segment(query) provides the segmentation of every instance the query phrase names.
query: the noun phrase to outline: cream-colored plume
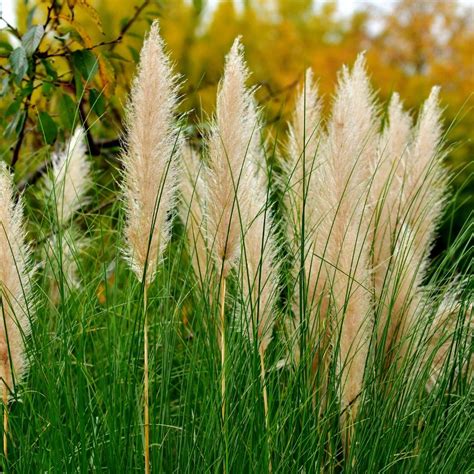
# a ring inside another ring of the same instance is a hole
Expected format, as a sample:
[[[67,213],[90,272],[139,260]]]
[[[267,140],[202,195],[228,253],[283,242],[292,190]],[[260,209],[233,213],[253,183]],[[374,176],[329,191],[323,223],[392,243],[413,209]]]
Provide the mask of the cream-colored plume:
[[[320,142],[321,102],[318,96],[318,89],[314,82],[312,70],[308,69],[305,76],[305,83],[297,95],[295,109],[289,127],[289,138],[287,148],[288,161],[283,163],[286,180],[283,186],[285,199],[285,206],[289,215],[288,229],[291,243],[295,245],[293,249],[295,255],[301,246],[301,234],[303,207],[307,194],[308,186],[311,181],[311,177],[317,167],[316,158]],[[305,213],[312,213],[312,206],[305,206]]]
[[[71,138],[60,152],[54,155],[52,161],[52,173],[47,182],[47,186],[50,192],[54,194],[58,222],[60,226],[68,223],[72,216],[84,203],[84,199],[92,183],[91,178],[91,166],[87,156],[87,152],[85,140],[85,132],[82,127],[78,127]]]
[[[420,257],[426,256],[432,245],[446,195],[447,181],[446,171],[442,165],[443,155],[440,150],[440,144],[442,136],[441,119],[441,111],[439,105],[439,87],[434,87],[424,104],[417,124],[416,133],[408,154],[403,155],[404,159],[404,186],[402,210],[407,216],[408,222],[414,233],[416,250]]]
[[[305,217],[304,253],[305,261],[306,310],[309,321],[310,347],[321,346],[328,348],[332,346],[337,355],[336,361],[341,382],[341,399],[344,427],[348,428],[348,421],[355,416],[360,397],[370,335],[372,330],[371,300],[368,239],[369,235],[369,221],[365,214],[368,197],[370,163],[374,163],[376,150],[376,112],[363,56],[359,56],[351,72],[345,67],[340,76],[331,118],[326,131],[320,138],[315,162],[309,183]],[[323,371],[328,364],[328,350],[323,354],[316,355],[313,361],[313,369]],[[317,124],[309,123],[310,130],[314,130]],[[346,436],[346,447],[350,439]]]
[[[60,300],[60,288],[58,282],[60,278],[64,278],[64,289],[68,290],[79,285],[77,266],[77,251],[85,246],[86,239],[80,236],[74,226],[72,219],[74,215],[86,202],[86,196],[92,184],[91,169],[91,164],[87,156],[87,151],[85,139],[85,132],[82,127],[78,127],[70,139],[59,153],[53,155],[51,172],[46,179],[46,188],[55,206],[58,229],[57,233],[47,240],[46,259],[50,265],[51,284],[50,295],[51,301],[55,304]],[[60,267],[60,272],[55,276],[57,272]]]
[[[210,165],[203,165],[189,146],[184,153],[185,177],[181,186],[183,201],[181,214],[192,249],[192,259],[195,272],[200,280],[209,269],[208,262],[209,248],[214,256],[215,268],[219,274],[222,264],[225,278],[242,253],[240,276],[245,303],[244,331],[253,339],[255,328],[258,332],[259,342],[265,350],[270,340],[274,318],[274,302],[277,295],[278,280],[276,262],[276,249],[270,215],[266,205],[267,197],[267,184],[264,169],[264,159],[259,141],[260,128],[257,111],[251,92],[244,86],[248,75],[242,55],[242,46],[237,38],[227,58],[224,76],[218,94],[216,120],[209,139]]]
[[[175,124],[175,115],[177,104],[176,78],[173,74],[170,61],[164,50],[164,45],[159,33],[158,23],[154,22],[141,50],[138,72],[133,83],[126,115],[126,150],[122,157],[124,168],[124,183],[123,188],[126,206],[126,225],[125,229],[126,253],[130,266],[139,280],[145,279],[147,286],[154,278],[159,261],[170,237],[170,211],[174,205],[177,186],[177,172],[176,157],[179,153],[179,143],[178,130]]]
[[[150,444],[149,401],[149,388],[148,365],[149,361],[147,295],[149,286],[156,276],[157,269],[171,234],[171,211],[175,202],[178,185],[178,169],[176,157],[180,155],[180,144],[179,131],[175,122],[175,116],[177,105],[177,77],[173,75],[170,60],[164,50],[164,43],[160,36],[158,24],[155,20],[142,47],[138,72],[133,82],[126,114],[126,148],[122,156],[124,171],[123,191],[126,209],[126,223],[124,232],[126,241],[125,251],[129,264],[139,281],[143,281],[144,323],[143,327],[144,355],[144,443],[145,473],[150,473],[149,448]]]
[[[395,168],[395,177],[392,181],[384,205],[388,214],[381,223],[381,229],[388,225],[385,235],[375,233],[374,255],[378,258],[376,269],[376,291],[384,286],[385,296],[382,300],[386,316],[382,318],[378,331],[379,340],[385,339],[385,344],[392,354],[398,354],[402,359],[416,346],[421,334],[417,335],[417,328],[421,328],[418,320],[422,305],[422,282],[427,264],[427,258],[430,251],[446,194],[446,173],[442,166],[442,155],[439,149],[441,138],[441,112],[438,105],[439,88],[435,87],[423,107],[411,142],[406,143],[407,129],[410,123],[405,113],[398,115],[394,112],[393,126],[401,128],[402,132],[395,134],[394,142],[401,135],[405,137],[392,154],[399,153],[399,162]],[[390,243],[391,255],[387,249],[387,243],[380,243],[384,240]],[[391,124],[386,135],[392,135]],[[384,323],[389,317],[388,326]],[[377,253],[381,248],[385,251]],[[395,345],[399,348],[394,352]]]
[[[462,307],[459,296],[462,290],[455,284],[453,289],[445,295],[426,331],[427,334],[423,356],[423,363],[429,365],[430,369],[429,377],[426,387],[429,392],[435,387],[445,370],[452,370],[456,367],[456,376],[460,375],[458,371],[466,372],[467,379],[471,383],[474,371],[474,354],[471,348],[474,331],[474,303],[471,302]],[[460,360],[461,353],[464,357]],[[458,354],[455,358],[454,353]],[[456,338],[458,341],[456,347]]]
[[[199,283],[202,288],[208,277],[208,273],[211,269],[209,266],[208,236],[206,218],[207,194],[206,184],[204,180],[205,168],[195,151],[188,145],[183,147],[183,165],[184,169],[182,173],[183,177],[180,184],[181,198],[180,213],[181,219],[185,226],[190,249],[191,259],[194,271]]]
[[[209,247],[215,259],[215,266],[225,279],[238,259],[240,253],[242,229],[241,224],[241,216],[248,207],[251,191],[250,187],[254,170],[254,164],[256,157],[252,156],[259,140],[258,121],[252,95],[245,85],[248,73],[243,57],[243,49],[238,37],[226,58],[224,74],[218,91],[215,123],[212,126],[208,144],[209,154],[209,169],[206,179],[208,190],[208,212]]]
[[[14,195],[12,178],[4,163],[0,163],[0,291],[1,303],[0,308],[2,319],[0,326],[0,359],[2,363],[0,367],[1,387],[4,394],[6,389],[11,394],[27,368],[27,361],[25,357],[25,339],[30,333],[32,303],[30,253],[25,237],[25,232],[23,220],[23,210],[21,198],[17,202]]]
[[[397,93],[392,96],[388,111],[388,124],[380,135],[376,159],[372,166],[373,178],[370,189],[374,212],[371,220],[373,244],[372,260],[377,320],[378,341],[389,351],[396,330],[404,314],[410,306],[416,306],[413,291],[413,267],[410,267],[410,262],[413,257],[413,251],[410,247],[411,232],[402,213],[402,197],[404,190],[404,162],[409,152],[412,122],[411,118],[404,108]]]
[[[251,193],[249,205],[245,212],[242,220],[245,225],[243,244],[243,253],[241,273],[241,277],[245,306],[245,331],[252,341],[257,330],[257,338],[261,351],[265,352],[271,340],[275,318],[276,307],[275,306],[278,296],[279,282],[278,278],[279,268],[277,257],[277,244],[274,234],[275,230],[268,204],[267,181],[264,171],[260,169],[255,174],[250,185]]]
[[[328,313],[331,329],[331,339],[338,353],[337,365],[341,383],[341,397],[343,413],[343,423],[356,414],[361,392],[364,372],[368,351],[368,344],[372,329],[369,253],[366,243],[369,236],[369,224],[366,217],[369,166],[376,152],[376,114],[371,87],[365,69],[365,58],[360,54],[351,72],[344,68],[340,78],[326,137],[321,149],[321,163],[315,174],[317,178],[309,188],[310,202],[314,203],[315,209],[311,230],[314,234],[313,243],[309,252],[315,265],[308,275],[309,289],[319,273],[324,283],[323,294],[317,294],[317,300],[328,299]]]

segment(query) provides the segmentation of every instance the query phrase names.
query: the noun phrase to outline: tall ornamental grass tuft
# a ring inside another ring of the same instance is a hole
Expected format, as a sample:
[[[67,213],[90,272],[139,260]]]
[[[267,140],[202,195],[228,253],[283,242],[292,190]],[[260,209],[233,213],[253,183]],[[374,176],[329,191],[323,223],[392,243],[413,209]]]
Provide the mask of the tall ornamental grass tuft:
[[[136,277],[143,285],[144,315],[144,442],[145,472],[149,472],[150,467],[149,450],[149,415],[148,334],[147,290],[149,286],[155,278],[158,266],[170,237],[171,225],[170,212],[174,205],[178,183],[178,170],[176,161],[179,145],[179,131],[175,122],[175,115],[177,103],[177,80],[172,71],[170,61],[164,50],[164,45],[159,33],[158,23],[154,22],[141,50],[138,72],[133,83],[126,115],[126,124],[127,132],[122,159],[124,170],[124,178],[123,191],[126,209],[125,252],[128,262]]]
[[[0,375],[4,415],[3,434],[3,447],[5,459],[7,455],[8,435],[8,399],[15,391],[17,385],[26,371],[28,364],[25,354],[25,348],[26,338],[30,335],[33,302],[31,285],[32,269],[30,263],[30,249],[26,241],[22,201],[15,196],[12,177],[4,163],[0,163],[0,307],[2,319],[0,329]]]

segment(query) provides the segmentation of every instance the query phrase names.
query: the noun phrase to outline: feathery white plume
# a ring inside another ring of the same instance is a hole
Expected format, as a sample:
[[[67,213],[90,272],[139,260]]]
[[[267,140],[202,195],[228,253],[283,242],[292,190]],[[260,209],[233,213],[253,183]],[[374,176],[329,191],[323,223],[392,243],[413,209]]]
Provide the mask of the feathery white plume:
[[[205,169],[204,165],[200,160],[196,153],[189,145],[185,145],[182,152],[183,164],[184,169],[182,173],[183,177],[180,184],[181,196],[180,211],[181,219],[185,226],[188,240],[190,247],[192,265],[196,276],[201,287],[207,279],[207,274],[210,270],[209,266],[208,235],[206,224],[207,191],[204,179]]]
[[[417,251],[421,256],[425,256],[430,251],[445,199],[447,182],[446,172],[442,165],[443,155],[439,149],[442,136],[441,119],[441,111],[439,105],[439,87],[433,87],[429,97],[425,102],[418,120],[416,132],[413,143],[408,154],[404,155],[405,178],[402,211],[408,215],[408,223],[414,232]]]
[[[174,204],[177,185],[177,167],[175,158],[179,151],[178,129],[175,124],[175,115],[177,104],[176,78],[172,71],[170,61],[164,50],[164,45],[159,33],[158,23],[154,22],[141,50],[138,72],[133,83],[126,115],[127,149],[122,156],[124,167],[124,180],[123,189],[125,197],[127,222],[125,230],[126,246],[126,253],[130,266],[140,281],[145,277],[147,286],[154,278],[159,261],[170,237],[170,211]]]
[[[59,224],[67,223],[75,212],[83,205],[85,196],[91,185],[91,166],[87,156],[87,152],[85,140],[85,132],[82,127],[78,127],[61,152],[53,155],[52,175],[47,183],[48,188],[50,192],[54,192],[54,196]]]
[[[304,253],[305,257],[304,268],[306,292],[306,309],[309,318],[310,346],[332,346],[337,355],[337,367],[341,382],[341,402],[345,429],[352,416],[356,414],[368,350],[368,343],[372,329],[369,254],[366,242],[369,232],[369,225],[364,212],[367,202],[369,169],[376,152],[376,113],[371,89],[365,70],[364,57],[360,54],[351,72],[345,67],[339,78],[338,87],[326,133],[322,134],[316,154],[316,162],[308,185],[307,206],[309,210],[305,215]],[[328,364],[328,350],[324,354],[316,355],[313,364],[313,369],[323,370]],[[312,131],[318,124],[309,123]],[[350,441],[346,437],[346,446]]]
[[[51,173],[46,180],[46,187],[54,203],[59,227],[57,234],[48,239],[46,251],[47,260],[50,264],[52,285],[51,290],[51,300],[56,304],[59,300],[60,292],[58,280],[64,278],[64,286],[66,290],[79,286],[77,259],[77,252],[85,246],[86,239],[79,235],[72,222],[73,215],[85,204],[87,193],[92,185],[91,164],[87,156],[87,151],[85,139],[85,130],[79,126],[61,151],[53,156]]]
[[[405,222],[401,211],[404,180],[404,162],[410,144],[412,121],[408,113],[404,111],[399,96],[395,93],[392,97],[388,111],[388,124],[380,135],[377,152],[376,160],[373,164],[373,179],[370,189],[374,212],[371,222],[372,226],[373,252],[372,260],[374,285],[378,316],[377,327],[379,343],[383,340],[388,353],[402,314],[412,305],[412,295],[413,275],[408,266],[414,253],[409,249],[411,232]]]
[[[376,152],[376,114],[372,92],[365,68],[364,55],[359,55],[351,72],[344,68],[340,78],[326,137],[321,149],[321,163],[315,174],[317,178],[309,188],[309,196],[316,209],[311,228],[314,244],[309,251],[315,265],[310,273],[308,285],[321,272],[320,277],[324,282],[324,296],[317,295],[328,299],[328,317],[331,321],[332,331],[331,338],[336,347],[338,372],[341,379],[341,401],[344,414],[343,424],[356,413],[361,391],[370,335],[372,329],[369,255],[366,243],[370,228],[364,214],[367,205],[368,169]]]
[[[206,179],[208,187],[208,211],[209,247],[214,257],[216,267],[223,277],[227,276],[239,257],[242,232],[240,218],[244,209],[248,208],[253,171],[253,152],[259,139],[257,116],[251,93],[245,86],[248,73],[243,57],[243,49],[238,37],[226,58],[224,75],[218,89],[216,116],[208,141],[209,157],[209,169]]]
[[[389,288],[387,295],[390,299],[389,304],[393,307],[387,337],[392,346],[397,343],[400,349],[399,355],[403,359],[413,347],[417,345],[416,340],[423,335],[417,334],[419,309],[422,304],[422,282],[427,264],[427,258],[432,245],[446,195],[446,172],[442,166],[442,155],[439,149],[441,138],[441,112],[438,105],[439,87],[434,87],[423,107],[418,120],[415,134],[407,152],[401,155],[403,170],[402,185],[399,208],[400,221],[397,226],[392,245],[394,252],[391,265],[393,269],[389,273]],[[395,275],[399,276],[395,281]]]
[[[32,304],[30,254],[29,248],[26,242],[23,218],[23,209],[21,199],[15,203],[12,178],[4,163],[0,163],[0,283],[1,311],[2,321],[0,325],[0,379],[2,383],[2,390],[13,392],[16,384],[24,373],[27,367],[27,362],[25,356],[25,338],[30,334],[31,315],[30,311]]]
[[[252,341],[254,338],[256,329],[261,352],[265,352],[271,340],[275,318],[275,304],[278,297],[278,280],[279,266],[277,258],[277,246],[274,234],[274,228],[269,207],[267,203],[268,199],[267,192],[267,180],[263,170],[257,169],[249,186],[251,195],[248,208],[244,211],[242,221],[244,225],[243,253],[241,275],[244,298],[246,304],[245,321],[246,331]]]
[[[287,180],[284,184],[285,204],[290,220],[288,227],[291,242],[294,246],[295,253],[301,244],[300,235],[302,224],[303,205],[307,196],[308,185],[317,165],[316,160],[320,137],[321,110],[322,105],[318,95],[318,89],[314,82],[312,70],[307,68],[305,79],[305,83],[297,95],[295,109],[289,127],[289,138],[287,148],[288,161],[284,162],[283,166]],[[305,212],[311,212],[312,206],[305,207]]]
[[[147,289],[154,279],[160,261],[171,234],[171,219],[170,212],[174,205],[178,186],[178,169],[176,158],[180,153],[179,131],[175,124],[175,116],[177,105],[177,77],[173,75],[170,60],[164,50],[164,45],[159,33],[159,24],[155,20],[142,47],[138,72],[133,82],[126,114],[126,142],[127,148],[122,155],[124,170],[123,192],[126,206],[125,251],[129,265],[139,281],[143,281],[144,321],[144,443],[145,472],[150,472],[149,446],[149,398]]]

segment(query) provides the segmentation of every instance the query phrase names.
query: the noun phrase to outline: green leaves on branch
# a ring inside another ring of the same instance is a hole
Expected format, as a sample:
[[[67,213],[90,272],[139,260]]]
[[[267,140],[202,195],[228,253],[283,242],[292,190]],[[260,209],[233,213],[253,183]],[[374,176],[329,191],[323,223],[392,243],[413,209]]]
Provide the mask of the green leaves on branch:
[[[95,55],[91,51],[87,50],[80,50],[72,52],[72,62],[75,69],[79,71],[82,77],[85,81],[90,82],[94,77],[97,72],[98,68],[98,61]]]
[[[106,105],[105,100],[103,93],[99,91],[96,89],[92,88],[89,93],[90,93],[89,102],[90,100],[90,106],[97,116],[102,116],[105,112]]]
[[[38,115],[38,130],[43,137],[46,144],[53,144],[57,136],[58,130],[57,125],[51,117],[47,112],[41,111]]]
[[[74,80],[76,88],[76,94],[78,97],[82,97],[84,91],[83,80],[87,83],[91,82],[98,70],[98,61],[95,55],[90,50],[77,50],[72,53],[71,60],[73,68]]]
[[[14,75],[15,80],[17,84],[19,84],[28,71],[28,61],[26,51],[22,46],[20,46],[13,50],[10,56],[10,62]]]
[[[16,83],[19,84],[28,71],[29,63],[28,59],[32,56],[38,47],[44,35],[44,29],[42,25],[32,25],[22,38],[21,45],[12,51],[10,55],[10,62]]]
[[[32,56],[38,47],[44,35],[44,29],[42,25],[32,25],[22,38],[22,46],[24,49],[27,56],[30,57]]]
[[[67,94],[63,93],[59,100],[59,115],[61,124],[65,129],[69,130],[73,130],[78,121],[78,108],[72,98]]]
[[[13,49],[13,48],[10,43],[6,42],[7,41],[0,40],[0,55],[2,55],[6,56],[10,54]]]

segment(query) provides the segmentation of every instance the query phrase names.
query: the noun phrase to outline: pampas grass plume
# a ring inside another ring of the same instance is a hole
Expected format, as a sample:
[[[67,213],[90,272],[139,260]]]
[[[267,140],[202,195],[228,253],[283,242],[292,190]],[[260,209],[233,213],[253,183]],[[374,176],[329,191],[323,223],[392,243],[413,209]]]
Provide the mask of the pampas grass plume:
[[[138,72],[133,82],[126,114],[126,143],[127,147],[122,156],[124,171],[123,193],[126,207],[125,244],[125,253],[129,264],[139,281],[143,282],[144,322],[143,328],[144,356],[144,444],[145,472],[150,472],[149,442],[149,392],[148,369],[148,328],[147,295],[148,287],[154,279],[165,248],[170,238],[171,230],[170,213],[174,205],[178,186],[178,170],[175,157],[179,155],[179,131],[175,124],[175,115],[177,104],[177,77],[173,75],[169,59],[164,50],[164,45],[159,33],[158,24],[155,20],[142,47]]]
[[[0,279],[2,318],[3,322],[0,327],[0,356],[2,363],[0,369],[1,379],[10,393],[14,390],[14,383],[18,382],[27,367],[27,363],[24,355],[25,343],[25,337],[29,336],[31,318],[29,312],[32,298],[31,283],[30,251],[26,242],[21,199],[15,203],[12,178],[3,163],[0,163]]]
[[[336,364],[339,381],[346,449],[350,444],[349,423],[355,417],[360,397],[369,341],[372,328],[369,261],[369,253],[365,243],[370,230],[364,211],[367,200],[369,165],[374,159],[376,151],[376,113],[371,88],[366,74],[364,57],[360,54],[351,72],[345,67],[340,75],[331,115],[326,132],[321,136],[316,158],[317,164],[308,183],[308,201],[313,209],[305,215],[305,232],[304,239],[305,269],[311,343],[328,347],[331,341],[337,355]],[[329,363],[325,354],[323,359],[315,358],[312,369],[325,370]],[[313,128],[318,125],[310,123]]]
[[[404,202],[403,209],[408,218],[408,223],[415,234],[415,245],[420,256],[426,256],[431,248],[446,196],[447,180],[446,171],[442,165],[443,154],[440,147],[442,137],[441,118],[441,110],[439,106],[439,87],[433,87],[430,95],[423,105],[417,125],[415,137],[409,153],[404,155],[405,177]]]
[[[91,164],[87,156],[86,139],[85,130],[81,127],[77,127],[73,135],[60,152],[52,156],[52,172],[46,177],[46,188],[55,206],[58,230],[47,242],[46,255],[49,262],[51,273],[57,272],[57,278],[52,278],[50,293],[51,300],[54,304],[58,303],[61,294],[58,279],[64,278],[63,288],[67,290],[79,286],[77,258],[77,251],[85,247],[86,239],[79,234],[72,221],[74,215],[86,202],[88,192],[92,185]],[[58,273],[57,265],[61,269]]]
[[[303,209],[312,175],[317,165],[316,160],[320,137],[321,113],[322,104],[318,94],[318,89],[314,81],[312,70],[308,69],[305,75],[305,81],[297,96],[294,112],[289,126],[287,150],[288,160],[283,163],[284,170],[287,181],[283,186],[285,193],[285,206],[289,214],[290,221],[288,227],[290,241],[293,245],[295,254],[300,244]],[[308,205],[304,211],[311,214],[312,207]]]
[[[200,160],[195,151],[188,145],[183,147],[182,155],[183,169],[181,173],[182,177],[180,184],[181,197],[180,208],[180,213],[181,219],[186,228],[187,237],[190,248],[192,266],[201,288],[207,279],[209,268],[208,236],[206,224],[206,216],[207,194],[206,184],[204,179],[205,169],[204,165]]]
[[[144,278],[147,286],[154,280],[158,263],[169,240],[171,225],[169,214],[174,204],[177,186],[177,167],[175,157],[179,151],[179,140],[174,116],[177,104],[177,80],[172,71],[170,61],[164,50],[164,45],[159,33],[158,23],[154,22],[141,50],[138,72],[134,80],[126,113],[126,151],[122,156],[124,168],[124,182],[123,186],[126,210],[126,222],[125,233],[126,243],[125,252],[130,266],[140,281]]]
[[[319,180],[311,189],[314,202],[320,202],[318,221],[314,225],[316,237],[314,249],[317,260],[324,258],[322,275],[327,278],[326,289],[331,291],[329,311],[333,329],[339,328],[331,337],[339,340],[337,368],[341,381],[341,398],[343,413],[343,425],[347,429],[347,422],[356,415],[362,389],[362,384],[372,324],[371,313],[371,296],[368,288],[370,279],[368,250],[365,244],[369,231],[364,211],[366,203],[368,165],[376,152],[376,114],[372,93],[366,73],[364,55],[359,55],[351,72],[344,68],[340,78],[325,142],[322,151],[322,164],[317,173]],[[346,436],[346,448],[351,440]]]
[[[68,223],[72,216],[84,203],[84,199],[92,183],[91,176],[91,165],[87,157],[87,152],[85,138],[85,132],[82,127],[78,127],[62,151],[53,156],[52,175],[48,181],[47,186],[50,192],[54,192],[58,222],[61,225]]]
[[[443,155],[440,150],[441,136],[441,111],[438,104],[439,88],[434,87],[422,108],[412,140],[400,158],[403,175],[399,174],[402,184],[396,184],[391,200],[391,207],[399,209],[398,225],[390,230],[396,234],[392,238],[393,253],[388,274],[388,288],[387,295],[391,300],[392,312],[386,337],[389,345],[399,344],[400,349],[399,354],[402,360],[408,355],[410,350],[415,349],[421,335],[416,332],[423,327],[418,322],[420,314],[423,310],[422,291],[422,283],[428,263],[428,256],[432,246],[446,196],[447,176],[442,164]]]
[[[251,176],[253,172],[251,164],[251,151],[255,149],[254,143],[259,139],[257,131],[257,119],[252,96],[245,86],[248,73],[243,57],[243,49],[238,37],[226,58],[224,75],[219,87],[217,99],[216,118],[212,126],[208,142],[209,158],[209,169],[207,178],[208,192],[208,224],[211,250],[220,273],[222,267],[222,277],[226,278],[239,257],[242,231],[239,216],[243,209],[247,209],[250,191]]]

